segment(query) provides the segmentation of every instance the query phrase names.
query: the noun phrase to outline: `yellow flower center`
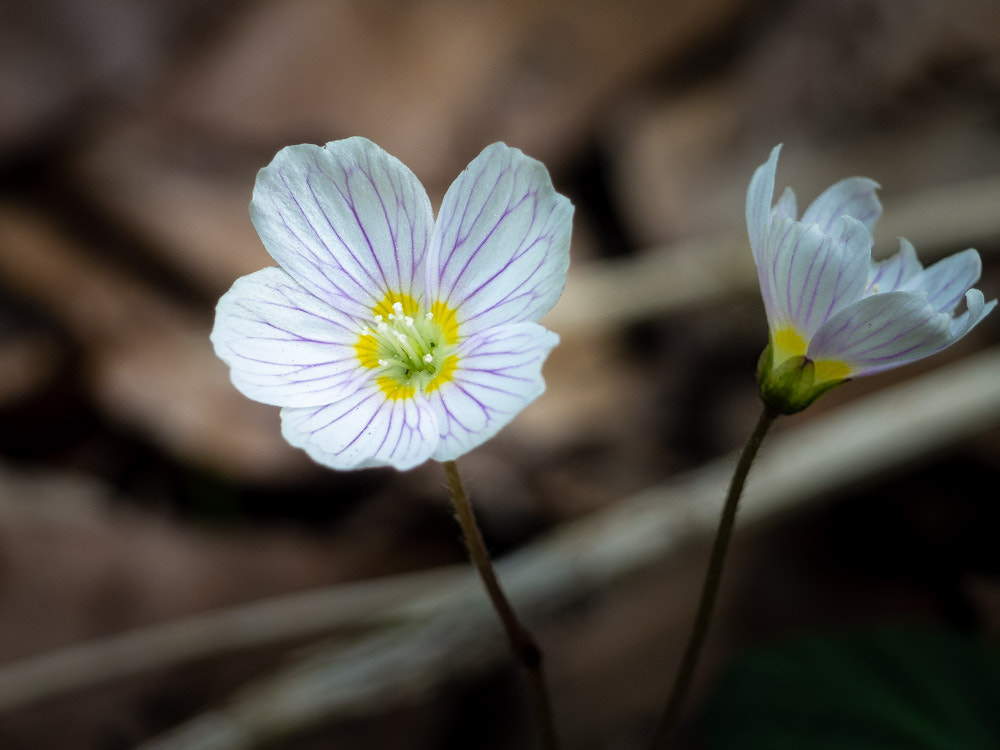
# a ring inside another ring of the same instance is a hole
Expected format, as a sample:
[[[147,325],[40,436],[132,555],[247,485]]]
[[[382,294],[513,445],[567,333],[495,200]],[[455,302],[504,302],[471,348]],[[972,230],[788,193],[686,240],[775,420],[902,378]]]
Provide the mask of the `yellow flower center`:
[[[782,327],[772,333],[771,339],[774,367],[791,358],[805,356],[808,344],[804,338],[793,327]],[[814,383],[819,384],[830,381],[839,381],[850,377],[852,371],[849,365],[844,362],[836,360],[814,360]]]
[[[390,292],[372,310],[372,324],[363,328],[355,347],[356,354],[362,366],[375,371],[376,382],[387,397],[394,400],[410,398],[419,390],[425,393],[432,392],[451,380],[457,367],[458,357],[454,352],[458,337],[458,325],[454,311],[441,301],[434,302],[427,311],[411,296]]]
[[[790,358],[806,355],[807,342],[793,327],[783,327],[773,332],[771,339],[773,354],[773,360],[776,366]]]

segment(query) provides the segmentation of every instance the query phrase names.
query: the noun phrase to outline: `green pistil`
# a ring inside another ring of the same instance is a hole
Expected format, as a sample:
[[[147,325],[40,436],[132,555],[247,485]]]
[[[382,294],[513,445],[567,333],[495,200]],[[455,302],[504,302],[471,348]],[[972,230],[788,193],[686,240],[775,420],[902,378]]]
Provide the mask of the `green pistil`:
[[[374,333],[378,342],[378,362],[384,374],[399,383],[423,389],[439,371],[446,358],[448,346],[442,346],[445,337],[431,313],[419,314],[414,317],[404,314],[401,304],[397,303],[386,319],[376,315]]]

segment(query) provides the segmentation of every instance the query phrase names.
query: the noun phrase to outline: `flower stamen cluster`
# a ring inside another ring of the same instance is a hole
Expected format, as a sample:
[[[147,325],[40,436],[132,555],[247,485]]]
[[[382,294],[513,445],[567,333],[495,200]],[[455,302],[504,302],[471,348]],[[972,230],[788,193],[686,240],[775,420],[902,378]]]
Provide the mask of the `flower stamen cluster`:
[[[416,301],[408,297],[393,300],[391,296],[376,307],[371,326],[362,326],[355,349],[362,366],[376,371],[377,381],[383,393],[393,399],[413,397],[417,392],[431,393],[452,378],[457,360],[454,346],[457,340],[457,326],[441,325],[455,319],[443,302],[433,304],[442,320],[436,319],[434,309],[424,312]]]

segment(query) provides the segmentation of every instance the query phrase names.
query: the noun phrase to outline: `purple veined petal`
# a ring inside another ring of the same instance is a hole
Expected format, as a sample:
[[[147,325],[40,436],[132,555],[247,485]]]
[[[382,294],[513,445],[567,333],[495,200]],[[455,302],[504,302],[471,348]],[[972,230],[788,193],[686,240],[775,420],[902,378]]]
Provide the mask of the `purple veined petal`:
[[[393,400],[386,397],[372,377],[365,384],[338,401],[318,407],[286,407],[281,410],[282,435],[291,445],[304,449],[313,460],[328,467],[339,470],[390,466],[400,470],[410,469],[426,461],[439,445],[437,419],[423,395]]]
[[[900,288],[909,291],[923,291],[927,293],[929,302],[937,311],[948,312],[953,310],[973,284],[979,279],[981,272],[981,260],[977,251],[970,248],[941,260],[908,279]]]
[[[236,280],[233,286],[219,301],[211,337],[216,353],[231,369],[231,380],[242,393],[255,400],[279,406],[308,406],[326,403],[339,399],[354,386],[354,382],[365,375],[354,348],[360,335],[351,318],[305,290],[288,274],[277,268],[267,268]]]
[[[270,164],[258,173],[250,208],[251,218],[265,246],[276,262],[305,288],[319,296],[355,301],[351,313],[363,321],[370,317],[372,308],[390,291],[406,293],[419,299],[423,291],[423,263],[433,221],[431,205],[423,186],[406,166],[366,138],[354,137],[318,146],[307,144],[287,147],[278,152]]]
[[[782,146],[779,144],[773,148],[767,161],[756,169],[748,187],[746,201],[746,221],[751,248],[758,270],[766,263],[762,256],[765,239],[772,216],[772,206],[777,163]],[[787,192],[781,198],[785,202],[783,210],[787,210]]]
[[[535,323],[521,323],[497,327],[470,336],[459,345],[459,365],[450,381],[428,395],[440,428],[440,444],[433,456],[438,461],[452,460],[485,442],[510,421],[518,412],[542,393],[545,387],[541,372],[542,365],[551,350],[558,342],[558,335]]]
[[[817,223],[823,232],[829,232],[838,218],[844,216],[849,216],[859,221],[871,232],[882,211],[882,206],[876,194],[879,185],[871,179],[862,177],[852,177],[840,181],[829,187],[806,209],[801,218],[803,223]]]
[[[909,280],[921,272],[923,268],[917,257],[912,244],[904,238],[899,238],[900,249],[897,253],[885,260],[871,262],[866,294],[874,294],[898,290]]]
[[[859,221],[845,216],[835,223],[832,234],[826,234],[815,225],[784,219],[774,219],[766,240],[766,254],[771,267],[768,291],[773,318],[768,317],[773,328],[789,325],[807,340],[833,315],[862,297],[867,277],[871,239],[868,231]]]
[[[848,364],[854,376],[872,374],[910,363],[936,353],[958,339],[952,332],[952,319],[950,315],[938,311],[928,302],[926,293],[920,292],[895,291],[868,296],[834,316],[818,331],[809,344],[807,356],[815,360],[835,360]]]
[[[498,325],[539,319],[556,303],[566,281],[573,207],[567,198],[555,192],[545,165],[504,144],[496,142],[482,151],[459,176],[446,192],[432,236],[427,265],[427,286],[429,301],[442,301],[456,311],[462,336]]]

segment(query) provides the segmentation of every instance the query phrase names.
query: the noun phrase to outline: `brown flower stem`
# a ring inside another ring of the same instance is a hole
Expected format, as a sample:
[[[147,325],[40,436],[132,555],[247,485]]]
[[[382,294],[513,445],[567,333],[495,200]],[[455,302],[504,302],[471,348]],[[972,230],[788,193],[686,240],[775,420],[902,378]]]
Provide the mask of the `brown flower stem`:
[[[533,636],[521,623],[502,589],[497,577],[455,462],[446,460],[443,465],[449,486],[452,503],[472,562],[503,625],[510,649],[522,668],[526,680],[543,750],[558,750],[558,744],[550,698],[543,667],[543,655]]]
[[[703,584],[697,612],[674,683],[658,723],[650,746],[652,750],[664,747],[676,723],[686,697],[703,647],[706,640],[722,575],[725,558],[735,522],[738,504],[752,463],[768,430],[779,415],[778,411],[769,406],[765,405],[756,425],[740,455],[729,489],[709,558],[708,568]]]

